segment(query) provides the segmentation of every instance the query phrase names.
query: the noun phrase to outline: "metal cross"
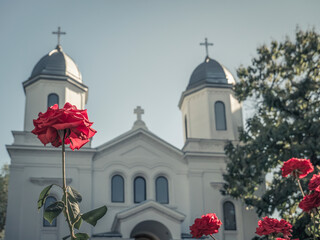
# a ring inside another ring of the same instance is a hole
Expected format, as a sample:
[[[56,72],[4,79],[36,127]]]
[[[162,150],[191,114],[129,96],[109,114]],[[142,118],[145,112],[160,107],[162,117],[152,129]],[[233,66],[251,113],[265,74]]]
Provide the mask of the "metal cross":
[[[208,56],[208,46],[213,46],[213,43],[208,43],[207,38],[205,38],[205,42],[204,43],[200,43],[200,45],[204,45],[206,48],[206,56]]]
[[[67,32],[63,32],[59,31],[62,29],[59,27],[58,26],[58,31],[56,32],[52,32],[52,34],[57,34],[58,38],[58,45],[60,45],[60,35],[65,35],[66,33]]]
[[[141,120],[141,115],[144,114],[144,110],[139,106],[138,105],[136,109],[134,109],[134,114],[137,114],[137,120]]]

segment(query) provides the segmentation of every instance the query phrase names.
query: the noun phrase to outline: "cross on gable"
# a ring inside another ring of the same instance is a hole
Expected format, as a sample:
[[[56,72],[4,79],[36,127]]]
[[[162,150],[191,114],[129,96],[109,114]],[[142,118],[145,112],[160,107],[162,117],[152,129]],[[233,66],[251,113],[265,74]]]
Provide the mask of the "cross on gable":
[[[64,35],[67,33],[65,32],[61,32],[61,28],[59,27],[58,26],[58,31],[56,32],[52,32],[52,34],[56,34],[58,38],[58,45],[60,45],[60,35]]]
[[[137,120],[141,120],[141,115],[144,114],[144,110],[139,106],[137,106],[134,110],[134,114],[137,114]]]
[[[208,57],[209,56],[208,53],[208,46],[213,46],[213,43],[208,43],[207,38],[205,38],[205,42],[203,43],[201,43],[199,44],[206,47],[206,56]]]

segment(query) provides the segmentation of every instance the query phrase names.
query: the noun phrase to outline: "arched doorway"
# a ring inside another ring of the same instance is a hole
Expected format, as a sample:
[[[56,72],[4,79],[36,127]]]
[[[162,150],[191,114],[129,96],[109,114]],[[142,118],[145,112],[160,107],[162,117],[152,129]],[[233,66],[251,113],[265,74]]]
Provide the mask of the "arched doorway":
[[[144,221],[136,225],[133,229],[130,235],[130,237],[135,239],[136,240],[168,240],[173,239],[169,230],[166,226],[159,222],[150,220],[151,221]]]

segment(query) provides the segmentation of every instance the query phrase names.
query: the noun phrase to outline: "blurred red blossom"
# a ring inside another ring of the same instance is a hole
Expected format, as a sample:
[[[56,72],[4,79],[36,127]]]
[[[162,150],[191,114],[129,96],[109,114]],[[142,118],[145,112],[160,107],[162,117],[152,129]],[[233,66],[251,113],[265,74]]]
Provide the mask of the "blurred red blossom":
[[[310,173],[314,171],[314,168],[310,161],[310,159],[304,159],[292,158],[283,163],[282,169],[281,167],[283,177],[287,177],[289,174],[293,174],[294,177],[304,178],[306,176]]]
[[[261,235],[259,236],[266,235],[282,233],[284,239],[290,239],[292,230],[292,225],[288,222],[282,219],[280,221],[277,219],[270,218],[267,216],[262,219],[264,220],[259,220],[258,225],[258,226],[256,229],[256,234]]]
[[[316,191],[320,192],[320,174],[314,174],[310,181],[308,185],[309,190],[312,191]]]
[[[288,239],[285,239],[285,238],[276,238],[276,240],[288,240]],[[291,239],[291,240],[299,240],[299,238],[296,239]],[[289,240],[290,240],[290,239]]]
[[[218,233],[219,229],[222,224],[222,223],[214,213],[209,213],[205,215],[204,216],[203,214],[201,218],[196,218],[194,224],[191,226],[190,227],[191,235],[195,238],[200,238],[204,235],[209,235],[213,234]]]
[[[303,211],[307,212],[310,212],[312,209],[317,208],[320,206],[320,192],[316,191],[310,194],[305,196],[301,202],[300,201],[299,206]]]

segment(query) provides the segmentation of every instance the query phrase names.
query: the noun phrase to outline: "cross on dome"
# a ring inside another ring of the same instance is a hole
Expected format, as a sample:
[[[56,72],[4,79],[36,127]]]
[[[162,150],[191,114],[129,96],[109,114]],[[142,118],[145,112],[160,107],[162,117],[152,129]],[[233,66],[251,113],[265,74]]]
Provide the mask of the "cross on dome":
[[[205,42],[204,43],[200,43],[201,46],[205,46],[206,48],[206,56],[208,57],[209,56],[208,51],[208,46],[213,46],[213,43],[208,43],[207,38],[205,38]]]
[[[144,110],[139,106],[137,106],[134,110],[134,114],[137,114],[137,120],[142,120],[142,118],[141,117],[143,113],[144,115]]]
[[[56,34],[58,38],[58,47],[60,44],[60,35],[64,35],[67,33],[65,32],[61,32],[61,29],[59,25],[58,30],[57,32],[52,32],[52,34]]]

